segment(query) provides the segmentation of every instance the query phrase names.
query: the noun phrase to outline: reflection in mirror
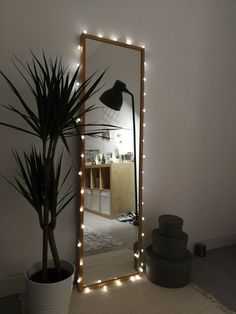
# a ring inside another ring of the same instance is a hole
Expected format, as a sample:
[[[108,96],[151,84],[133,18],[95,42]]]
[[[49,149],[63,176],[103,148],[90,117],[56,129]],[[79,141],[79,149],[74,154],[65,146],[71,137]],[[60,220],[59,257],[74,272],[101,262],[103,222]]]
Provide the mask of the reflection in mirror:
[[[84,105],[88,108],[95,103],[98,104],[98,109],[87,112],[85,118],[86,124],[105,124],[106,126],[101,136],[95,138],[85,137],[84,154],[84,194],[83,203],[84,207],[83,216],[83,269],[83,285],[90,285],[111,280],[135,273],[137,265],[134,254],[138,252],[138,243],[141,223],[138,221],[139,205],[141,199],[140,186],[140,156],[142,156],[140,141],[142,134],[142,120],[140,114],[142,108],[143,54],[143,48],[116,43],[109,40],[104,40],[91,35],[83,35],[83,53],[84,57],[83,64],[84,78],[88,77],[96,71],[101,72],[107,69],[103,80],[104,84],[103,88],[99,90],[92,102],[88,102]],[[110,129],[109,125],[118,126],[115,130]],[[119,94],[117,100],[117,92],[119,88]],[[85,131],[90,131],[88,126]]]

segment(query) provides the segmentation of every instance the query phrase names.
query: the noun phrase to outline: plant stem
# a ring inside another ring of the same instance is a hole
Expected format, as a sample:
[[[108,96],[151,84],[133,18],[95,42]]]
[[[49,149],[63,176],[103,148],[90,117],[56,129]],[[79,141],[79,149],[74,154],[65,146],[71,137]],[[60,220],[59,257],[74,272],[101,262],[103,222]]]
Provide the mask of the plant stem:
[[[58,278],[59,280],[61,273],[61,265],[57,249],[54,234],[54,230],[50,228],[49,229],[49,235],[48,233],[49,239],[49,243],[55,266]]]
[[[45,165],[44,172],[44,217],[43,226],[44,224],[43,231],[43,253],[42,260],[43,258],[42,265],[43,267],[42,272],[42,276],[43,282],[47,282],[47,277],[48,247],[49,227],[49,195],[51,179],[51,169],[53,165],[51,160],[46,158],[45,162],[44,167]]]

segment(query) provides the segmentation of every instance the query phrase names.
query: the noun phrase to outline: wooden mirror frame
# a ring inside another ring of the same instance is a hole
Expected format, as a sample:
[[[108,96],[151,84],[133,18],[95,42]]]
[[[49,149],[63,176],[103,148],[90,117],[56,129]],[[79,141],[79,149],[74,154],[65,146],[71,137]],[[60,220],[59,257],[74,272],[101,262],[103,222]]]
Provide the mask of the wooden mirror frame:
[[[79,173],[80,177],[79,195],[77,233],[76,260],[76,278],[78,290],[81,292],[87,292],[91,289],[104,287],[109,284],[117,283],[128,279],[135,280],[137,275],[142,275],[143,271],[143,253],[142,242],[144,236],[143,229],[143,223],[144,219],[143,214],[143,197],[142,193],[143,187],[143,141],[144,113],[145,109],[144,108],[144,69],[145,51],[143,47],[141,47],[106,38],[102,38],[94,35],[82,33],[80,37],[80,74],[79,78],[80,82],[84,82],[86,78],[86,39],[90,39],[104,43],[120,46],[138,51],[140,52],[140,67],[141,71],[140,84],[140,129],[139,152],[139,163],[138,176],[139,180],[138,204],[139,215],[138,246],[138,252],[134,256],[137,261],[136,272],[120,277],[84,286],[83,281],[83,260],[84,256],[83,249],[84,245],[83,240],[84,216],[84,198],[83,194],[84,188],[84,175],[85,171],[84,152],[84,148],[80,145],[79,149],[80,163],[80,169]]]

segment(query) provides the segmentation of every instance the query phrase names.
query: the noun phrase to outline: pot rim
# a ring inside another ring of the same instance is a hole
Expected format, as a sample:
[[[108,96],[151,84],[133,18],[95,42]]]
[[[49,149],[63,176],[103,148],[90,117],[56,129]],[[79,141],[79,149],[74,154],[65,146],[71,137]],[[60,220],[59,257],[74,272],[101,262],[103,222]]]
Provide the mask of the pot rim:
[[[33,271],[31,275],[38,271],[42,269],[41,265],[43,264],[41,262],[37,262],[33,264],[26,270],[25,269],[24,276],[25,280],[36,285],[41,286],[45,286],[52,285],[56,286],[61,284],[63,282],[72,280],[71,279],[71,277],[73,277],[75,273],[75,268],[74,264],[66,260],[60,260],[62,264],[62,268],[66,270],[71,273],[68,277],[62,280],[52,283],[42,283],[36,282],[30,279],[29,275],[29,271],[34,268],[35,268],[34,273]],[[48,262],[49,265],[53,263],[53,260],[49,260]],[[65,267],[66,266],[68,267]]]

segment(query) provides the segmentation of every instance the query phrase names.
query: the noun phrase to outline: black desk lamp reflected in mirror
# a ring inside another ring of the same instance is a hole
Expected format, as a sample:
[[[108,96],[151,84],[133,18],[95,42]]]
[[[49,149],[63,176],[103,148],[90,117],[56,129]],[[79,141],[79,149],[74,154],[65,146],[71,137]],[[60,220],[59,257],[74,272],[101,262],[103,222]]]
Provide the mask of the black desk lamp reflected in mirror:
[[[116,80],[113,87],[110,89],[105,91],[99,98],[102,103],[113,110],[120,111],[123,103],[123,99],[122,94],[123,92],[128,94],[131,96],[132,100],[132,110],[133,128],[133,132],[134,154],[134,179],[135,205],[135,216],[133,220],[133,224],[137,226],[139,225],[139,215],[138,211],[137,192],[137,175],[136,170],[137,172],[136,165],[136,140],[135,119],[135,114],[134,97],[132,93],[126,88],[126,84],[119,80]]]

